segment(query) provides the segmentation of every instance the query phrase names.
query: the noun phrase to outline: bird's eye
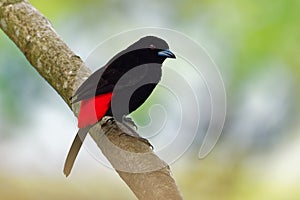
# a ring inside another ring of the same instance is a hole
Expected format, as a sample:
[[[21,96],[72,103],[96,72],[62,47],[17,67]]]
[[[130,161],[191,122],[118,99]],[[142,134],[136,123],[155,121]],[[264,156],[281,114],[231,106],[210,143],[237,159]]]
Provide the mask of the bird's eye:
[[[151,44],[149,46],[150,49],[156,49],[155,45]]]

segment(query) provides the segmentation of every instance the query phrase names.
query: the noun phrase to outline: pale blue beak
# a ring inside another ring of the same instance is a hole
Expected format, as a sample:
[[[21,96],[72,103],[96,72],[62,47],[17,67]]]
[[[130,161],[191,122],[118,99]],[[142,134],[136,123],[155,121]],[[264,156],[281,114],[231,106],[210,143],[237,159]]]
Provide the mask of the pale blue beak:
[[[176,56],[168,49],[167,50],[163,50],[158,52],[158,55],[164,57],[170,58],[174,58],[175,60]]]

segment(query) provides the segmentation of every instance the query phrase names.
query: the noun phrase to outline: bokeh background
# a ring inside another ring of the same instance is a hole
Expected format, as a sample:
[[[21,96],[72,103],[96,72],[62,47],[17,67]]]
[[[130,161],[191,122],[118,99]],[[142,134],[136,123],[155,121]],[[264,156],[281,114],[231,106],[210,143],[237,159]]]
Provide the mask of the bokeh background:
[[[224,1],[220,0],[154,1],[87,0],[83,2],[68,0],[63,1],[55,0],[42,1],[32,0],[30,2],[47,17],[64,40],[78,55],[85,59],[96,44],[119,32],[135,28],[150,26],[169,28],[183,32],[203,46],[218,66],[223,77],[227,95],[227,116],[222,136],[211,154],[203,160],[198,159],[198,149],[203,137],[197,137],[193,144],[181,158],[171,165],[172,171],[185,199],[224,199],[228,200],[241,199],[284,199],[293,200],[300,199],[300,110],[299,101],[300,67],[299,44],[300,28],[299,24],[300,14],[300,0],[257,1],[235,0]],[[71,176],[66,179],[62,172],[65,157],[76,130],[77,120],[59,96],[37,73],[29,64],[25,58],[4,33],[0,32],[0,199],[134,199],[135,197],[114,171],[100,164],[84,148],[80,153]],[[139,112],[135,117],[143,116],[145,109]]]

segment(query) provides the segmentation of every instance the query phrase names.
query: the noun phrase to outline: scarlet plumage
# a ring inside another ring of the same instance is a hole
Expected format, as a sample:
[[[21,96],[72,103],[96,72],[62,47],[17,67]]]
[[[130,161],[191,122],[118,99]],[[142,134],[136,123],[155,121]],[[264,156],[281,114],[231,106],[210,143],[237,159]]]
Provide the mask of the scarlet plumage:
[[[78,127],[80,128],[84,128],[95,124],[102,119],[102,118],[110,108],[110,104],[112,96],[112,92],[108,93],[107,93],[95,96],[95,97],[84,100],[81,101],[80,107],[80,111],[78,117]]]

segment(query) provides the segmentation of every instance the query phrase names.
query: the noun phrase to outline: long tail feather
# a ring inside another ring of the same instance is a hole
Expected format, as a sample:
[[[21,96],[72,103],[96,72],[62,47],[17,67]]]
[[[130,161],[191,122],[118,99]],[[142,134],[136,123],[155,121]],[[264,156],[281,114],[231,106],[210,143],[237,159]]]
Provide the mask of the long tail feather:
[[[83,128],[78,131],[74,139],[69,151],[65,162],[64,169],[63,171],[66,176],[67,177],[70,173],[74,164],[76,158],[84,140],[88,132],[91,127],[89,126],[84,128]]]

